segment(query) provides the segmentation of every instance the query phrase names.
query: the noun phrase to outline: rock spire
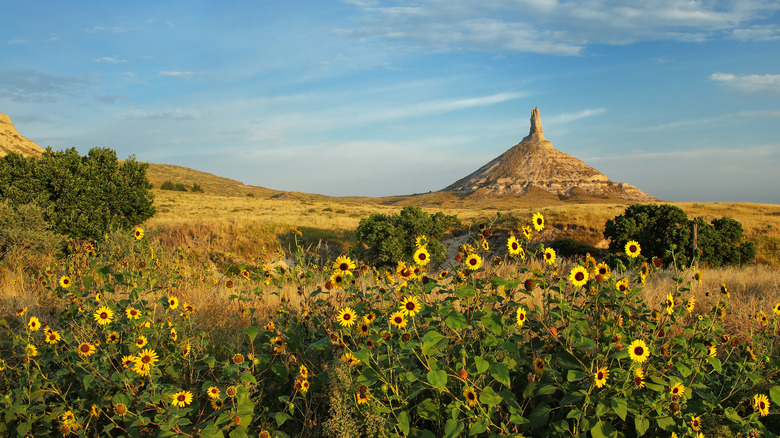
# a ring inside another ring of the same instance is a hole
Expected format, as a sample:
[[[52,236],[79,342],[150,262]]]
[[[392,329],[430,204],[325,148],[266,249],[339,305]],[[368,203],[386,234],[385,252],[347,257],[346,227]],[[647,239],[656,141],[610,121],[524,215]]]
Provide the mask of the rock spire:
[[[518,144],[466,177],[459,180],[444,189],[463,196],[482,195],[502,195],[521,196],[532,190],[540,189],[562,196],[587,196],[601,198],[616,198],[641,202],[651,202],[657,200],[631,185],[613,182],[600,172],[574,157],[558,150],[544,137],[539,109],[535,107],[531,114],[529,134]]]
[[[18,153],[24,156],[31,156],[40,157],[44,151],[40,146],[19,134],[10,119],[6,114],[0,113],[0,157],[4,156],[10,153]]]

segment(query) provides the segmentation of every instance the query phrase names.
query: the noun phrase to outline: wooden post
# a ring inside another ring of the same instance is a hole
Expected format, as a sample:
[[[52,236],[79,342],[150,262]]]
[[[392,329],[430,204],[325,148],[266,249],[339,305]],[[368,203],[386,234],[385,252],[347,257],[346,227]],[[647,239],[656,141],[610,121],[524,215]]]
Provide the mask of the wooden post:
[[[698,268],[698,260],[699,262],[698,253],[698,225],[695,221],[693,224],[693,239],[692,239],[694,263],[695,268]]]

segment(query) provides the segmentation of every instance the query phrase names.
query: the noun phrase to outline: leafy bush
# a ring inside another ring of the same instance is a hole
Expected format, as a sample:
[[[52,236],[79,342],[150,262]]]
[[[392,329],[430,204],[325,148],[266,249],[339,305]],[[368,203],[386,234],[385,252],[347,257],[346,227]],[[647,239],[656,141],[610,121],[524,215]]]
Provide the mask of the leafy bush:
[[[432,215],[424,212],[418,207],[404,207],[400,213],[395,215],[373,214],[369,217],[361,220],[356,230],[356,238],[357,244],[352,250],[353,256],[376,266],[394,266],[400,261],[410,261],[415,250],[415,239],[419,236],[425,236],[428,242],[427,248],[433,262],[444,260],[446,248],[439,240],[443,237],[445,233],[461,225],[460,220],[455,216],[438,212]]]
[[[108,231],[114,229],[127,230],[151,217],[155,211],[152,202],[151,186],[146,177],[146,164],[136,162],[133,156],[120,164],[113,150],[93,147],[85,157],[81,157],[74,148],[59,153],[48,149],[39,159],[23,157],[17,154],[10,154],[0,158],[0,199],[7,199],[15,206],[31,203],[41,206],[45,220],[51,223],[53,231],[82,239],[100,239]]]
[[[190,191],[194,193],[203,193],[204,191],[200,184],[194,183],[193,184],[190,190]]]
[[[628,207],[623,214],[607,221],[605,225],[604,236],[610,240],[610,250],[614,252],[622,252],[626,243],[633,240],[640,244],[642,255],[648,259],[659,256],[667,265],[675,260],[683,265],[695,257],[712,266],[739,264],[752,262],[755,258],[756,251],[753,243],[744,241],[743,228],[738,221],[728,218],[715,219],[710,224],[699,218],[689,220],[686,213],[678,207],[669,205],[636,204]],[[697,241],[699,254],[692,254],[692,232],[694,222],[698,227],[698,236]]]
[[[161,184],[160,188],[161,190],[178,191],[182,191],[186,192],[187,188],[181,183],[174,183],[173,181],[167,180]]]
[[[64,237],[51,231],[49,225],[44,219],[42,209],[34,204],[24,204],[15,207],[5,200],[0,200],[0,261],[12,269],[21,268],[29,270],[42,270],[48,254],[59,252],[64,242]]]

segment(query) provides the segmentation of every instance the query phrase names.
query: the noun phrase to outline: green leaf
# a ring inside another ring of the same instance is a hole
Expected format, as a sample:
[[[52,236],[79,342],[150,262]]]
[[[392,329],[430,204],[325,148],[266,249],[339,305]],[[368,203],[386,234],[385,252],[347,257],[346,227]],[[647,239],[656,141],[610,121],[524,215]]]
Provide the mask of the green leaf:
[[[276,412],[275,417],[276,422],[279,427],[283,425],[287,420],[291,418],[286,412]]]
[[[769,392],[769,396],[773,403],[777,405],[780,405],[780,386],[774,386],[770,388]]]
[[[491,363],[489,367],[490,373],[492,377],[505,386],[509,388],[510,386],[510,379],[508,367],[502,363]]]
[[[489,366],[489,362],[481,357],[482,356],[476,356],[474,357],[477,373],[481,374],[488,370]]]
[[[429,383],[441,391],[443,391],[446,387],[447,379],[447,375],[446,371],[440,369],[438,370],[432,370],[427,373],[427,379]]]
[[[489,330],[496,335],[502,335],[504,331],[500,315],[492,314],[484,315],[481,319],[482,324]]]
[[[627,414],[627,403],[626,399],[622,398],[611,398],[611,405],[616,414],[621,418],[621,420],[625,421]]]
[[[441,416],[441,412],[439,410],[439,406],[430,398],[425,398],[417,407],[417,412],[420,417],[427,420],[439,420]]]
[[[616,431],[613,426],[609,423],[604,423],[603,421],[599,420],[594,426],[591,430],[591,434],[593,438],[605,438],[609,437],[616,436]]]
[[[487,386],[480,393],[478,398],[480,402],[486,405],[490,406],[494,406],[499,404],[503,400],[491,387]]]
[[[363,363],[367,364],[370,362],[370,358],[371,354],[369,350],[365,348],[361,348],[360,350],[353,352],[354,357]]]
[[[224,438],[224,434],[220,431],[216,424],[210,422],[201,432],[201,438]]]
[[[426,333],[423,337],[422,342],[422,348],[423,354],[427,355],[436,354],[438,355],[443,354],[441,351],[450,341],[443,335],[435,330],[431,330]]]
[[[469,285],[462,285],[455,290],[455,294],[460,298],[462,299],[469,298],[476,296],[476,290],[473,286]]]
[[[557,387],[552,384],[548,384],[543,386],[539,387],[534,391],[534,395],[549,395],[554,393],[557,391]]]
[[[468,324],[466,319],[464,315],[460,312],[456,310],[452,310],[445,320],[445,324],[450,328],[456,330],[468,328]]]
[[[573,382],[582,380],[587,377],[588,377],[589,374],[583,371],[570,369],[567,374],[567,381],[569,382]]]
[[[715,371],[719,373],[722,372],[722,368],[721,361],[716,357],[708,357],[707,360],[712,366]]]
[[[253,384],[257,384],[257,380],[256,379],[250,372],[245,372],[247,373],[242,374],[240,378],[241,381],[244,382]]]
[[[254,341],[254,340],[258,333],[258,329],[257,325],[254,323],[249,327],[245,329],[244,328],[244,332],[250,339],[250,341]]]
[[[545,425],[548,421],[549,413],[551,410],[546,403],[542,403],[533,410],[529,416],[529,422],[532,427],[539,427]]]
[[[690,375],[692,371],[685,363],[684,361],[676,361],[675,366],[682,376],[682,377],[686,377]]]
[[[650,424],[649,420],[646,419],[641,417],[636,417],[635,420],[635,427],[637,434],[638,438],[642,436],[646,433],[649,428]]]
[[[457,418],[449,418],[445,423],[444,431],[446,438],[454,437],[458,436],[465,426],[463,422],[458,420]]]
[[[477,435],[482,433],[486,431],[487,430],[487,426],[485,425],[483,420],[479,420],[475,422],[474,422],[469,430],[469,436]]]
[[[660,428],[667,431],[671,431],[676,425],[674,418],[670,416],[666,417],[662,417],[657,419],[656,422]]]
[[[599,400],[596,406],[595,414],[598,418],[602,416],[608,412],[609,408],[606,401],[602,399],[603,400]]]
[[[645,382],[645,385],[647,388],[657,392],[663,392],[664,390],[664,386],[648,382]]]
[[[400,430],[403,434],[405,436],[409,434],[410,424],[410,419],[407,411],[401,411],[398,415],[398,426]]]
[[[91,384],[94,381],[95,377],[94,375],[88,374],[89,375],[85,375],[82,381],[82,382],[84,389],[88,391]]]

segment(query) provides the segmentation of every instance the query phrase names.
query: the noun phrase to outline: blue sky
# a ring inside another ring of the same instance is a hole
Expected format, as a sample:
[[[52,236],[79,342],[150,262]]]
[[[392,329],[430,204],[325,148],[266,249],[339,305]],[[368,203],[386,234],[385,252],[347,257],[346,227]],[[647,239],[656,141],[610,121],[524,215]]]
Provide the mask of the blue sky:
[[[181,165],[265,187],[331,195],[393,195],[437,191],[473,171],[520,141],[528,133],[530,110],[539,105],[546,137],[560,150],[581,159],[615,181],[631,183],[650,194],[668,201],[736,201],[780,204],[780,2],[760,0],[609,0],[565,1],[552,0],[282,1],[8,1],[4,3],[4,22],[0,30],[0,111],[9,115],[21,133],[42,146],[58,150],[73,147],[83,153],[96,146],[113,148],[121,159],[133,154],[140,161]]]

